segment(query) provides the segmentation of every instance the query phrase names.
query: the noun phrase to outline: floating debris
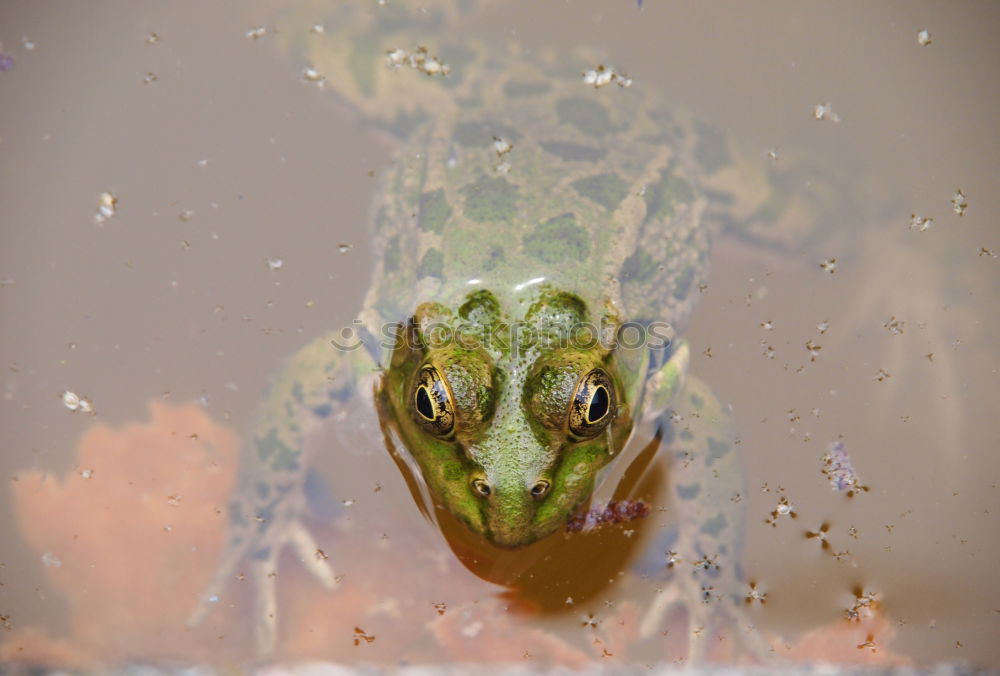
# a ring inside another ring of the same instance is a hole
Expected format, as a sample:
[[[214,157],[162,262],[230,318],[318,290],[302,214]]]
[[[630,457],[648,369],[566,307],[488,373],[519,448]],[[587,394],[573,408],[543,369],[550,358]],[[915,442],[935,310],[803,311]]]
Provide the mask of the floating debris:
[[[816,120],[829,120],[835,123],[841,122],[841,118],[837,113],[833,111],[831,104],[827,103],[823,103],[814,105],[813,115]]]
[[[375,640],[375,636],[369,635],[362,629],[358,627],[354,627],[354,633],[353,642],[355,646],[359,646],[362,641],[369,644]]]
[[[619,524],[649,516],[651,509],[648,503],[641,500],[624,500],[620,501],[608,501],[606,505],[575,514],[567,523],[565,527],[567,532],[589,532],[599,527]]]
[[[266,263],[269,269],[274,270],[280,269],[283,265],[283,260],[279,258],[270,258],[270,257],[266,259]]]
[[[345,243],[341,243],[337,245],[339,254],[344,254],[355,246],[353,244]]]
[[[888,379],[891,378],[891,374],[885,370],[879,367],[877,374],[873,378],[874,381],[883,382]]]
[[[620,87],[625,88],[629,87],[634,83],[632,79],[623,73],[619,73],[612,67],[606,67],[602,64],[595,68],[585,71],[582,78],[584,83],[592,86],[596,89],[612,83],[616,84]]]
[[[995,259],[998,257],[992,250],[986,247],[980,247],[978,254],[980,257],[984,256],[988,256]]]
[[[22,44],[25,49],[29,51],[34,51],[36,44],[27,36],[22,36],[21,38]]]
[[[302,72],[302,78],[304,81],[322,85],[326,79],[317,69],[312,66],[306,66]]]
[[[158,80],[158,76],[153,72],[147,72],[143,78],[143,84],[150,84]]]
[[[767,600],[767,593],[760,590],[758,583],[751,581],[749,584],[749,590],[744,600],[746,604],[751,604],[756,603],[759,605],[765,604]]]
[[[501,137],[493,136],[493,146],[498,158],[502,158],[513,149],[513,145]]]
[[[811,362],[815,362],[817,357],[822,348],[823,347],[815,343],[811,339],[805,343],[805,347],[809,353]]]
[[[921,29],[917,34],[917,41],[920,46],[925,46],[930,45],[932,41],[929,31],[925,29]]]
[[[41,560],[44,566],[48,567],[59,568],[62,564],[61,560],[52,553],[48,551],[42,554]]]
[[[772,345],[767,344],[762,341],[762,345],[764,345],[763,356],[769,359],[775,359],[775,351]]]
[[[117,198],[109,192],[102,192],[99,197],[98,211],[94,218],[95,225],[103,225],[109,220],[117,214]]]
[[[66,390],[61,397],[63,403],[66,408],[73,412],[79,412],[90,415],[94,415],[94,408],[92,403],[87,397],[81,397],[72,391]]]
[[[781,495],[775,509],[771,511],[769,517],[764,521],[773,527],[777,527],[777,520],[782,517],[786,516],[793,519],[797,518],[797,514],[793,506],[785,495]]]
[[[316,34],[325,34],[325,25],[321,23],[317,23],[312,25],[309,29],[309,32]]]
[[[195,215],[195,211],[190,209],[182,209],[178,214],[178,219],[182,222],[187,222],[191,220]]]
[[[146,44],[153,45],[160,41],[160,36],[154,32],[150,32],[147,36],[145,40]]]
[[[959,216],[963,216],[968,206],[964,193],[961,189],[957,189],[951,200],[953,211]]]
[[[5,72],[9,70],[13,67],[14,63],[14,59],[11,55],[4,52],[0,51],[0,72]]]
[[[397,70],[404,65],[430,76],[438,75],[443,76],[449,75],[451,71],[451,66],[443,62],[436,56],[430,56],[426,47],[419,46],[410,52],[400,48],[387,51],[386,61],[390,69]]]
[[[778,160],[778,148],[771,148],[766,152],[766,156],[772,160]]]
[[[862,484],[847,453],[845,444],[839,440],[828,444],[826,451],[822,457],[823,467],[821,472],[828,480],[833,490],[846,493],[849,498],[860,492],[867,492],[869,487]]]
[[[853,591],[855,598],[851,607],[845,610],[846,616],[848,620],[856,622],[871,616],[878,604],[877,592],[866,592],[860,588],[855,588]]]
[[[837,258],[830,258],[820,263],[820,267],[824,270],[831,274],[835,274]]]
[[[506,174],[510,172],[512,166],[504,158],[515,147],[509,142],[501,137],[493,136],[493,148],[497,156],[497,162],[494,166],[494,170],[501,174]]]
[[[931,217],[922,217],[915,213],[911,215],[911,220],[909,226],[910,230],[923,232],[929,229],[934,219]]]
[[[770,320],[765,320],[760,323],[760,327],[767,331],[773,330],[773,322]]]
[[[247,38],[255,40],[259,39],[265,36],[267,32],[266,28],[263,26],[259,26],[247,30],[245,34]]]
[[[433,606],[439,615],[444,615],[447,609],[447,605],[443,601],[438,603],[434,603]]]
[[[828,523],[824,523],[815,531],[806,531],[805,535],[807,539],[818,539],[820,543],[821,547],[824,551],[829,550],[830,545],[827,539],[827,534],[830,527]]]
[[[830,323],[824,320],[817,325],[817,329],[822,336],[826,332],[830,328]]]
[[[896,318],[895,316],[891,316],[883,325],[889,332],[892,335],[899,335],[904,333],[905,322]]]

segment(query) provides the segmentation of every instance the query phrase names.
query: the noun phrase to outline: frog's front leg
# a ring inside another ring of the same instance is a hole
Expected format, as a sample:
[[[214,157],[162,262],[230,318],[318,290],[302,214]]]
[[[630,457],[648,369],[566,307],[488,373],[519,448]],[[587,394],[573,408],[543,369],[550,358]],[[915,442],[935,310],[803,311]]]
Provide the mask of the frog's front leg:
[[[313,429],[342,409],[352,396],[364,391],[374,374],[374,362],[363,349],[347,350],[337,347],[329,337],[322,337],[299,351],[271,383],[260,410],[241,462],[238,489],[229,505],[229,531],[224,556],[198,607],[189,620],[189,625],[197,625],[219,599],[241,563],[247,561],[254,590],[254,630],[258,654],[265,657],[273,652],[277,633],[276,600],[276,572],[278,557],[289,546],[302,563],[326,589],[335,587],[334,572],[303,521],[307,513],[305,482],[308,466],[305,440]]]
[[[739,571],[741,510],[740,505],[741,478],[730,415],[703,382],[686,375],[690,349],[683,343],[650,380],[646,395],[651,414],[659,414],[658,422],[670,460],[671,523],[655,546],[667,582],[651,604],[640,626],[640,635],[650,637],[657,633],[669,611],[678,606],[686,610],[688,629],[688,660],[695,663],[704,661],[711,643],[711,632],[725,624],[733,631],[738,625],[741,575]],[[754,641],[741,640],[757,657],[762,652]]]

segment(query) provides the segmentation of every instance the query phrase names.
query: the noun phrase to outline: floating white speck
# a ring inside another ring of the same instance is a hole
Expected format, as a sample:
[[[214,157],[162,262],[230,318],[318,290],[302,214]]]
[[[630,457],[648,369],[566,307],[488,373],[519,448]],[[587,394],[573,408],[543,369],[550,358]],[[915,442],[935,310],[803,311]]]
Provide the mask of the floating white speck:
[[[247,30],[246,33],[246,37],[255,40],[260,38],[264,36],[267,32],[266,28],[262,26],[258,26]]]
[[[117,198],[109,192],[102,192],[99,197],[98,211],[94,218],[95,225],[103,225],[109,220],[117,214]]]
[[[270,257],[265,260],[269,269],[274,270],[280,269],[283,265],[283,260],[279,258],[274,258]]]
[[[72,412],[79,412],[87,414],[93,414],[94,410],[92,402],[85,397],[81,397],[72,391],[66,390],[62,396],[63,405]]]
[[[80,471],[80,476],[84,479],[88,479],[92,478],[93,474],[93,470],[91,469],[84,469]]]
[[[313,33],[318,34],[325,34],[325,27],[323,23],[318,23],[312,25],[309,30]]]
[[[178,215],[179,220],[183,222],[187,222],[191,220],[195,215],[195,211],[190,209],[183,209]]]
[[[59,568],[62,564],[61,560],[56,557],[52,552],[44,552],[41,558],[42,563],[47,567]]]
[[[926,46],[932,43],[930,34],[928,30],[922,28],[917,34],[917,41],[920,46]]]
[[[951,200],[952,206],[954,213],[960,216],[963,216],[968,206],[964,193],[961,189],[957,189]]]
[[[607,67],[602,64],[595,68],[584,71],[582,79],[585,84],[598,88],[614,83],[623,88],[630,87],[634,83],[632,79],[623,73],[619,73],[612,67]]]
[[[833,110],[831,104],[827,103],[823,103],[814,105],[813,115],[816,120],[829,120],[835,123],[839,123],[841,120],[840,116]]]
[[[348,251],[353,248],[353,244],[346,243],[338,244],[338,251],[340,254],[344,254]]]
[[[831,274],[834,274],[836,270],[836,258],[830,258],[820,263],[820,267],[824,270]]]
[[[896,318],[895,316],[891,316],[883,325],[889,332],[892,335],[899,335],[904,333],[905,322]]]
[[[513,145],[501,137],[493,136],[493,147],[498,157],[502,157],[513,149]]]
[[[22,44],[25,49],[29,51],[34,51],[36,44],[27,36],[22,36],[21,41],[22,39]]]
[[[311,66],[303,68],[302,75],[303,80],[308,82],[319,83],[324,82],[326,78],[315,68]]]
[[[927,230],[931,227],[933,221],[933,217],[922,217],[915,213],[911,215],[911,220],[909,226],[910,230],[914,231],[923,232]]]
[[[63,393],[62,398],[64,404],[69,410],[74,411],[78,410],[80,402],[79,396],[68,390]]]
[[[386,52],[386,61],[389,68],[395,70],[404,65],[430,76],[448,76],[452,67],[435,56],[430,56],[426,47],[419,46],[409,52],[400,48],[393,49]]]
[[[347,499],[342,502],[342,504],[346,507],[350,507],[354,505],[355,501],[352,499]]]
[[[158,80],[158,76],[153,72],[147,72],[143,78],[143,84],[150,84]]]
[[[818,324],[817,328],[820,334],[824,334],[829,328],[831,324],[827,321],[823,321]]]
[[[157,43],[160,39],[157,33],[151,31],[146,38],[146,43],[151,45]]]
[[[771,148],[766,153],[767,157],[773,160],[778,160],[778,148]]]

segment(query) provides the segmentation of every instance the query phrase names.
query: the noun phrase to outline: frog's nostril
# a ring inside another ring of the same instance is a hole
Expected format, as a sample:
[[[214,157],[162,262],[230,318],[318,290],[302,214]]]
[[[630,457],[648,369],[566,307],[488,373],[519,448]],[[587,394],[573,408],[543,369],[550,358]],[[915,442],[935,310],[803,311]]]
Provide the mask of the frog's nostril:
[[[491,493],[491,487],[487,482],[480,478],[472,479],[472,487],[481,497],[488,497]]]
[[[532,497],[536,498],[540,498],[547,494],[550,488],[550,481],[543,479],[535,483],[530,490]]]

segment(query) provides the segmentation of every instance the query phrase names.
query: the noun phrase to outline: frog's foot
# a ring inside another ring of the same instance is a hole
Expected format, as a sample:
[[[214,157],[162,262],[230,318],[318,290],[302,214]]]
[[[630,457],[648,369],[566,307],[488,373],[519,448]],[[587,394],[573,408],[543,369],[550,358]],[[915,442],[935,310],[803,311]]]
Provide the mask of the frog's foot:
[[[745,633],[740,631],[741,616],[734,600],[716,595],[708,578],[703,578],[695,574],[689,576],[677,574],[654,599],[640,622],[639,633],[641,639],[649,639],[658,634],[667,623],[671,612],[681,610],[686,616],[687,653],[686,659],[689,664],[698,665],[707,663],[716,638],[727,637],[734,646],[733,658],[747,657],[758,662],[767,662],[771,657],[771,647],[755,629]]]
[[[300,520],[296,518],[282,524],[271,524],[271,528],[261,538],[240,542],[231,546],[208,588],[201,598],[198,606],[188,620],[188,627],[194,627],[203,620],[217,603],[240,562],[248,557],[250,561],[250,574],[254,596],[254,624],[255,644],[258,657],[265,658],[272,655],[277,641],[277,606],[276,589],[277,561],[285,547],[291,547],[303,565],[323,587],[331,591],[335,589],[337,581],[335,574],[328,562],[326,553],[318,547],[316,541]]]
[[[252,554],[251,572],[254,591],[254,627],[255,643],[258,657],[264,658],[272,655],[277,642],[277,598],[276,591],[277,561],[284,547],[289,546],[306,569],[328,590],[335,590],[337,578],[328,562],[326,553],[318,547],[315,540],[300,520],[296,519],[280,529],[281,535],[262,545]]]
[[[849,338],[858,337],[873,348],[869,359],[873,378],[882,381],[890,378],[894,387],[880,388],[877,412],[884,418],[888,417],[888,409],[913,392],[926,392],[926,386],[914,387],[914,383],[925,383],[923,376],[929,362],[934,365],[935,427],[941,436],[937,440],[942,448],[952,449],[961,444],[963,434],[960,375],[955,349],[959,341],[952,328],[958,323],[974,326],[976,318],[960,316],[968,309],[950,301],[962,297],[954,279],[949,278],[942,266],[911,244],[891,240],[886,234],[871,234],[864,240],[863,249],[870,252],[890,251],[884,261],[866,261],[860,286],[867,291],[851,295],[855,298],[847,311],[830,330],[829,352],[848,347]]]

